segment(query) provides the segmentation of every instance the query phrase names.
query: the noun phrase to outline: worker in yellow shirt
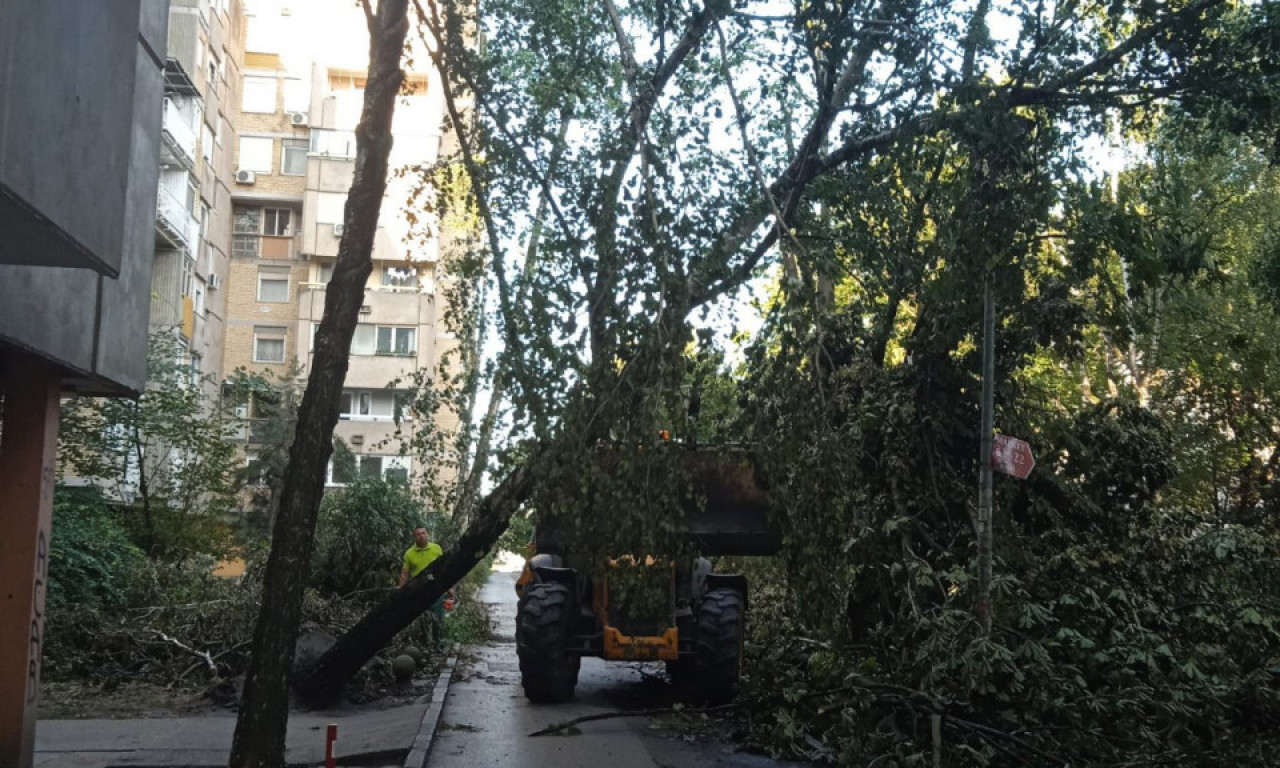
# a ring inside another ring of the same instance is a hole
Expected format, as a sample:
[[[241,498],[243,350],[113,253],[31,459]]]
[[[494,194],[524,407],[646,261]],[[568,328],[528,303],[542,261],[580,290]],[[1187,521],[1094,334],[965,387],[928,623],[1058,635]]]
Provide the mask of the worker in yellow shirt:
[[[414,545],[407,550],[404,556],[398,586],[403,588],[411,578],[415,577],[443,554],[442,547],[431,541],[425,527],[418,527],[413,530]],[[443,599],[438,599],[432,606],[430,611],[434,618],[434,644],[439,648],[443,643],[443,628],[444,608]],[[447,592],[451,602],[454,598],[454,593],[452,589]]]
[[[399,580],[399,587],[403,587],[409,579],[415,576],[443,554],[442,548],[437,544],[429,540],[429,535],[424,527],[416,527],[413,532],[415,544],[405,552]]]

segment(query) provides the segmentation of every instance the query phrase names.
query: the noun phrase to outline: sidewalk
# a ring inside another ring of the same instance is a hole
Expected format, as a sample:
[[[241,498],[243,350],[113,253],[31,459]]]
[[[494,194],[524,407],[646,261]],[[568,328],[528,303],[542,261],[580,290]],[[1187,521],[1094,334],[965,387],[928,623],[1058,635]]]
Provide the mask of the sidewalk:
[[[37,723],[34,765],[40,768],[106,768],[112,766],[162,766],[167,767],[226,766],[235,725],[234,713],[220,713],[193,717],[126,720],[42,720]],[[365,765],[402,765],[417,738],[430,702],[426,695],[410,704],[378,711],[340,709],[291,714],[286,741],[286,759],[289,765],[323,765],[327,724],[336,722],[339,732],[334,751],[341,765],[343,757],[363,756]]]

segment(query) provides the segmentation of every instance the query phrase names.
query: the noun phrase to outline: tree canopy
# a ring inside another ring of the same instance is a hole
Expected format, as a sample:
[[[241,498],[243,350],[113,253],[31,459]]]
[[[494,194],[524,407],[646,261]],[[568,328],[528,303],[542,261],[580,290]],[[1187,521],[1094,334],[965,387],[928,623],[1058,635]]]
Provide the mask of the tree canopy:
[[[428,570],[446,583],[482,554],[522,504],[570,518],[607,507],[628,536],[648,536],[680,498],[678,459],[654,449],[625,473],[599,471],[590,455],[602,441],[657,447],[661,430],[681,441],[730,440],[750,447],[772,492],[787,543],[780,561],[758,573],[760,588],[786,598],[754,608],[763,655],[775,667],[757,724],[772,748],[855,765],[884,758],[921,765],[932,751],[929,717],[941,717],[946,751],[960,764],[1266,763],[1274,747],[1276,573],[1276,306],[1280,269],[1275,234],[1279,15],[1274,4],[1224,2],[753,2],[511,2],[485,8],[448,0],[424,0],[411,10],[441,74],[458,150],[443,170],[470,183],[471,195],[440,194],[436,212],[476,224],[450,257],[490,282],[463,303],[475,362],[490,322],[500,346],[485,374],[494,405],[463,449],[499,445],[494,490],[476,501],[459,547]],[[990,284],[997,309],[997,430],[1030,440],[1040,463],[1029,482],[997,485],[995,615],[990,633],[975,618],[973,509],[978,463],[982,285]],[[346,637],[313,679],[322,688],[377,642],[376,619]],[[442,591],[421,581],[390,600],[378,618],[393,625]],[[738,335],[732,307],[762,293],[757,332]]]

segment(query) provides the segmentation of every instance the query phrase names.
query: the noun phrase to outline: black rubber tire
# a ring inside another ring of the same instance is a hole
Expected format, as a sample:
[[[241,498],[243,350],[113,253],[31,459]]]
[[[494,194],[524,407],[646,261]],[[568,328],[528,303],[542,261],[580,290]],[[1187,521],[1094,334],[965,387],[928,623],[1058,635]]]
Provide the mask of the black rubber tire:
[[[581,662],[580,656],[567,652],[573,608],[572,593],[567,585],[558,583],[532,583],[527,585],[518,606],[516,636],[520,670],[525,694],[530,701],[541,703],[562,703],[572,698]]]
[[[745,622],[745,600],[741,593],[732,589],[715,589],[706,593],[698,607],[695,643],[695,682],[698,696],[711,704],[728,703],[735,694],[740,676]]]
[[[666,671],[671,684],[678,689],[688,689],[694,684],[696,675],[696,667],[694,658],[682,658],[677,660],[665,662]]]

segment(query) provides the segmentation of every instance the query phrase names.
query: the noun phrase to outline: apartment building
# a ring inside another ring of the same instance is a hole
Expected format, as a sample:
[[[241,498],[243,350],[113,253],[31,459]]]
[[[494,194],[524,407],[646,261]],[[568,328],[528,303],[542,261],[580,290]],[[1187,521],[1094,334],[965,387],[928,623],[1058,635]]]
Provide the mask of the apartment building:
[[[307,370],[342,234],[343,212],[354,169],[355,133],[363,102],[368,46],[362,14],[358,6],[336,0],[302,3],[254,2],[247,11],[241,94],[233,120],[237,129],[231,260],[227,285],[228,317],[223,374],[242,368],[273,376]],[[356,454],[356,472],[387,477],[417,475],[412,458],[400,455],[393,416],[412,371],[433,369],[454,341],[441,327],[437,297],[438,233],[423,239],[422,220],[404,212],[415,179],[396,177],[396,168],[434,162],[440,150],[443,108],[433,72],[408,72],[411,92],[397,104],[392,169],[373,252],[374,267],[353,341],[337,434]],[[253,424],[242,433],[247,455],[253,455]],[[329,483],[337,486],[351,479],[330,468]],[[441,426],[454,430],[458,424],[451,415]]]
[[[167,330],[181,336],[194,377],[221,371],[226,321],[225,283],[230,259],[232,205],[231,188],[234,177],[234,133],[231,122],[232,110],[240,99],[244,19],[240,0],[170,0],[167,57],[165,72],[162,142],[150,324],[152,331]]]

